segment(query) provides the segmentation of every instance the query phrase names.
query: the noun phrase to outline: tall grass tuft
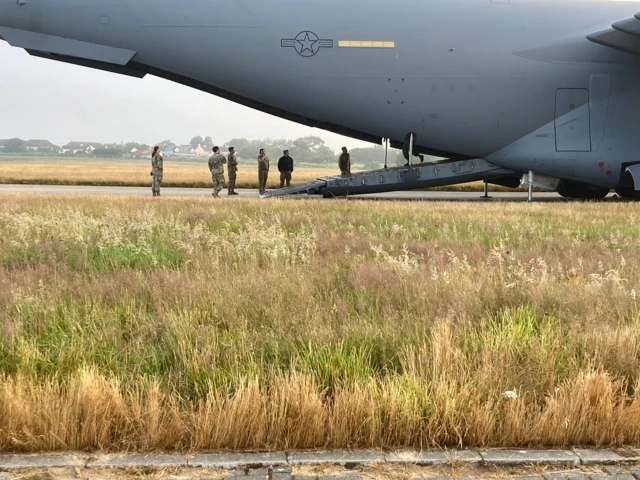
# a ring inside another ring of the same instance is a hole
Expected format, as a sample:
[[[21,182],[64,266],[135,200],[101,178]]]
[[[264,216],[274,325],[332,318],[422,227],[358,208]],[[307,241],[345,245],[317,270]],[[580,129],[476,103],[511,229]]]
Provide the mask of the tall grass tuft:
[[[0,450],[22,452],[94,449],[110,451],[311,449],[315,448],[620,445],[640,442],[640,309],[640,231],[634,226],[640,210],[635,204],[488,205],[282,201],[209,202],[205,200],[167,200],[6,196],[0,199]]]

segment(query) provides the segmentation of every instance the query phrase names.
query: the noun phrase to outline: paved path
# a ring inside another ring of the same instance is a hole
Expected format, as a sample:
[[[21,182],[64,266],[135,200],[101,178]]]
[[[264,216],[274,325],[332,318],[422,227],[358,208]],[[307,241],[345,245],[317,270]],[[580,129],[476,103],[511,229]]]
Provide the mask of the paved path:
[[[144,196],[151,196],[150,188],[146,187],[75,186],[45,185],[29,185],[5,184],[0,186],[0,194],[7,193],[19,193],[69,195],[110,195],[121,196],[125,195]],[[386,193],[356,196],[350,198],[395,200],[452,201],[482,201],[480,192],[403,191]],[[211,189],[193,188],[170,188],[164,187],[161,195],[168,197],[194,197],[211,198]],[[505,201],[527,201],[526,193],[497,192],[491,194],[494,200]],[[566,200],[555,193],[536,193],[533,198],[537,201],[553,202]],[[238,189],[240,194],[237,198],[258,198],[258,190],[246,189]],[[321,199],[318,195],[311,197]],[[227,197],[223,192],[222,197]]]
[[[628,448],[623,450],[514,450],[412,451],[392,452],[368,451],[243,453],[182,455],[178,454],[135,454],[113,455],[77,453],[50,455],[0,455],[0,480],[11,480],[25,478],[45,478],[55,480],[65,480],[73,478],[102,479],[129,477],[163,479],[226,479],[249,478],[267,480],[332,480],[345,479],[356,480],[375,479],[403,480],[414,479],[444,480],[502,479],[519,480],[640,480],[640,449]]]

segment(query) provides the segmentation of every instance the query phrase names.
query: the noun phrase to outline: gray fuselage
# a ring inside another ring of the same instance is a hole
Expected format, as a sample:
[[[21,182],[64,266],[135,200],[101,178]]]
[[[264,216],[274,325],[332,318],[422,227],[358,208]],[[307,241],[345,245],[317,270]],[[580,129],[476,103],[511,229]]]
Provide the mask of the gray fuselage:
[[[14,0],[0,0],[0,25],[134,52],[131,68],[149,67],[149,72],[188,84],[274,114],[366,140],[402,142],[408,132],[415,132],[420,151],[455,157],[485,158],[498,165],[519,171],[534,170],[538,173],[613,188],[620,178],[623,163],[640,162],[640,58],[588,41],[587,35],[610,27],[614,21],[632,17],[640,8],[640,3],[597,0],[399,0],[392,2],[376,0],[116,0],[26,0],[26,5],[18,6]]]

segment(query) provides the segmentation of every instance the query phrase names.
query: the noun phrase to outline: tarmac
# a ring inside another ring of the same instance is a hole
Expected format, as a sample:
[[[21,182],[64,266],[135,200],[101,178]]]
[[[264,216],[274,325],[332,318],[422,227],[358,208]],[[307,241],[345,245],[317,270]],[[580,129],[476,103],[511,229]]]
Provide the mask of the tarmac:
[[[71,452],[59,454],[31,455],[0,454],[0,480],[9,480],[43,478],[52,480],[114,478],[142,478],[170,480],[213,479],[312,480],[366,479],[413,480],[466,480],[483,479],[542,480],[640,480],[640,449],[630,447],[621,449],[510,450],[506,449],[410,451],[406,450],[387,452],[377,450],[247,453],[143,454],[114,454]]]
[[[116,196],[151,196],[151,191],[149,187],[97,186],[34,185],[12,184],[2,184],[0,188],[0,194],[19,193],[56,195],[93,195]],[[482,192],[428,191],[400,191],[386,193],[362,195],[349,197],[351,199],[389,200],[404,201],[491,201],[481,198]],[[163,187],[160,194],[164,197],[192,197],[211,198],[211,188],[189,188]],[[496,192],[490,194],[492,200],[499,201],[527,202],[527,194],[523,192]],[[556,202],[564,202],[569,201],[554,193],[535,192],[533,201]],[[239,195],[229,199],[242,198],[259,198],[258,191],[251,189],[238,189]],[[322,200],[321,196],[302,196],[302,198],[312,198]],[[226,192],[222,191],[221,198],[227,197]],[[276,199],[265,199],[265,201],[273,201]]]

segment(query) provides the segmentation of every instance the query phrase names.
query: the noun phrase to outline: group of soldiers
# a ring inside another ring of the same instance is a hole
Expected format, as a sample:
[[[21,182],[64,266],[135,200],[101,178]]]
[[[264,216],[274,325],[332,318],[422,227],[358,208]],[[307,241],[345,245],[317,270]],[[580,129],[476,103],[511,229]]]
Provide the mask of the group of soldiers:
[[[239,194],[235,191],[238,167],[235,148],[230,146],[227,157],[220,153],[220,148],[216,146],[213,150],[213,154],[208,161],[208,166],[212,176],[213,188],[212,197],[217,198],[225,186],[224,165],[227,165],[228,180],[227,187],[229,196]],[[152,169],[151,174],[153,178],[152,191],[154,197],[160,196],[160,188],[163,177],[163,153],[157,145],[152,152]],[[294,163],[289,151],[284,149],[283,156],[279,159],[278,168],[280,175],[280,188],[290,187],[294,168]],[[265,193],[270,167],[270,161],[264,148],[260,150],[257,158],[258,166],[259,194]],[[346,147],[342,147],[342,153],[339,159],[339,167],[342,175],[347,175],[351,173],[351,163],[350,156]]]

